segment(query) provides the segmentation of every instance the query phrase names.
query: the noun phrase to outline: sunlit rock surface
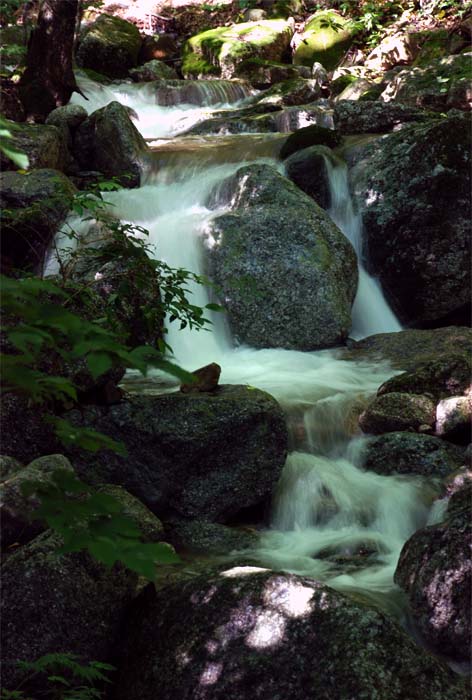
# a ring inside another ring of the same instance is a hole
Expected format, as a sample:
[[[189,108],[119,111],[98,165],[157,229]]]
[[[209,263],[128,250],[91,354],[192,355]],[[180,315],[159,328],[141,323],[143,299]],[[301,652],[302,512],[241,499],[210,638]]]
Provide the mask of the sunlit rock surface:
[[[238,567],[212,576],[204,576],[165,587],[156,593],[150,586],[139,598],[132,614],[132,621],[124,635],[122,661],[116,687],[116,700],[229,700],[306,700],[311,697],[320,700],[350,700],[354,698],[395,700],[465,700],[466,692],[442,664],[418,648],[392,620],[376,610],[364,607],[312,579],[250,567]]]
[[[418,531],[404,544],[395,575],[395,581],[407,592],[413,620],[426,643],[436,651],[458,662],[470,662],[472,606],[472,526],[470,521],[472,497],[471,481],[466,481],[463,487],[453,494],[450,499],[445,521],[433,526]]]

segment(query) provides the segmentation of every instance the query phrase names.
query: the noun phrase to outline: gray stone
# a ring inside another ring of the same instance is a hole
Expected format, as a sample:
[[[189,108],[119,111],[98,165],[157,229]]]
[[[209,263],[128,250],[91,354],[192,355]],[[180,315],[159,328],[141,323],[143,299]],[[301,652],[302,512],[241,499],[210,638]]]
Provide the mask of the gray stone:
[[[129,452],[125,458],[105,450],[97,457],[84,452],[74,454],[74,465],[84,480],[120,484],[162,518],[173,516],[223,522],[245,508],[263,503],[270,495],[285,462],[287,443],[287,431],[283,414],[275,400],[264,392],[251,388],[227,385],[219,386],[211,393],[184,394],[179,392],[167,395],[135,397],[109,408],[92,407],[81,412],[72,412],[67,415],[73,423],[93,428],[124,444]]]
[[[287,176],[304,192],[315,200],[315,202],[325,210],[329,209],[331,202],[330,186],[326,162],[326,158],[330,158],[331,151],[327,147],[321,146],[313,146],[298,151],[286,159],[284,164]]]
[[[399,474],[417,474],[422,476],[443,478],[451,474],[463,464],[464,454],[462,449],[435,437],[407,432],[392,432],[370,439],[364,448],[362,465],[364,469],[384,475]]]
[[[402,320],[411,324],[445,325],[451,323],[467,325],[470,319],[470,217],[471,169],[470,165],[471,135],[469,120],[461,116],[455,115],[429,123],[406,125],[401,131],[377,140],[366,148],[364,155],[350,173],[356,204],[363,218],[367,264],[372,272],[379,276],[385,293]]]
[[[406,123],[411,122],[425,121],[431,118],[431,114],[420,109],[401,104],[370,101],[362,101],[340,100],[335,103],[333,117],[335,126],[343,135],[365,133],[383,133],[394,130]]]
[[[227,555],[238,551],[256,548],[258,541],[258,533],[228,527],[224,525],[197,520],[187,521],[175,520],[165,523],[166,533],[172,543],[179,550],[210,555]]]
[[[12,137],[9,141],[9,145],[28,156],[30,169],[53,169],[62,171],[66,168],[69,157],[67,142],[62,130],[50,124],[34,124],[13,122],[6,127],[10,130]],[[2,152],[0,158],[2,170],[17,170],[18,166],[14,163]]]
[[[418,647],[393,620],[375,609],[365,607],[313,579],[250,567],[238,567],[215,575],[204,575],[168,586],[156,592],[150,587],[143,592],[135,605],[123,646],[123,661],[116,684],[116,700],[187,700],[198,698],[245,700],[252,698],[263,700],[305,700],[310,697],[319,700],[350,700],[357,698],[394,700],[466,700],[465,684],[441,663]]]
[[[472,394],[470,392],[465,396],[456,396],[441,400],[436,407],[436,433],[440,436],[448,440],[457,441],[466,445],[471,441],[472,415]]]
[[[396,376],[390,379],[379,388],[378,395],[394,392],[401,392],[417,394],[426,394],[438,400],[465,393],[470,387],[472,380],[472,357],[470,353],[455,353],[452,349],[449,355],[435,359],[430,362],[419,364],[412,370]]]
[[[142,65],[132,69],[128,72],[134,82],[147,82],[165,79],[178,79],[178,76],[175,70],[163,61],[154,59],[154,60],[149,61]]]
[[[421,428],[427,428],[432,430],[435,420],[435,403],[429,398],[425,396],[394,392],[376,397],[361,415],[359,419],[359,424],[363,432],[375,435],[390,432],[410,430],[417,431]]]
[[[116,177],[126,187],[135,187],[139,186],[141,174],[148,152],[146,142],[132,122],[125,107],[118,102],[113,102],[93,113],[78,127],[74,140],[74,154],[81,167],[88,170],[97,170],[110,177]]]
[[[155,514],[150,511],[142,502],[119,485],[111,484],[105,484],[97,489],[98,492],[110,496],[121,505],[123,509],[122,514],[132,520],[142,533],[141,541],[148,542],[159,542],[165,540],[164,531],[164,526]]]
[[[221,289],[230,324],[236,338],[255,347],[281,347],[289,349],[310,350],[342,344],[350,329],[350,311],[357,284],[357,263],[353,247],[319,206],[273,168],[266,165],[252,165],[241,169],[220,186],[217,200],[231,205],[231,212],[213,219],[208,236],[210,273]]]

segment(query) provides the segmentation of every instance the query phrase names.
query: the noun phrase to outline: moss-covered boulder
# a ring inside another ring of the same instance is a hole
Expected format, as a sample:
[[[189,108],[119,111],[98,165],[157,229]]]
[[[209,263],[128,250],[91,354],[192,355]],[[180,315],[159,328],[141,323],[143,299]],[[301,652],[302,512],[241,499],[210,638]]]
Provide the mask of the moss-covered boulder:
[[[2,684],[5,689],[15,690],[21,682],[24,690],[34,698],[46,689],[44,676],[39,680],[40,686],[25,681],[31,677],[31,672],[17,667],[17,661],[33,661],[48,653],[71,653],[80,656],[82,662],[95,661],[111,661],[120,642],[119,636],[126,612],[136,587],[137,576],[117,564],[111,569],[93,559],[87,553],[73,553],[60,556],[57,551],[61,544],[60,538],[47,531],[9,556],[2,567]]]
[[[311,68],[315,62],[321,63],[326,70],[332,70],[336,67],[351,44],[355,33],[354,23],[333,10],[322,10],[311,16],[307,21],[303,32],[299,37],[296,48],[293,54],[293,64],[298,65],[305,65]]]
[[[331,150],[324,146],[312,146],[298,151],[287,158],[284,163],[286,174],[301,190],[314,199],[316,203],[324,209],[328,210],[331,204],[331,191],[326,160],[331,154]]]
[[[127,77],[129,69],[136,67],[142,41],[139,31],[135,25],[118,17],[102,14],[97,20],[82,32],[76,58],[80,67],[95,70],[111,78],[123,78]]]
[[[52,125],[9,122],[7,127],[13,138],[9,139],[9,144],[28,156],[30,169],[49,168],[64,171],[68,162],[67,142],[61,130]],[[0,156],[0,162],[3,170],[17,170],[18,166],[14,163],[2,152]]]
[[[309,68],[304,66],[298,66],[257,58],[250,58],[243,62],[238,66],[237,73],[238,77],[247,80],[255,89],[265,89],[281,81],[294,80],[300,78],[311,79],[311,72]]]
[[[260,95],[253,99],[258,104],[266,104],[275,105],[280,107],[285,106],[305,105],[317,99],[320,95],[320,86],[318,81],[314,79],[295,78],[297,79],[286,80],[277,83]]]
[[[384,475],[399,474],[403,475],[416,474],[427,477],[444,478],[456,471],[464,462],[464,449],[448,443],[436,437],[408,432],[392,432],[369,439],[363,451],[363,468]]]
[[[65,219],[75,190],[74,186],[66,176],[57,170],[49,169],[38,169],[28,173],[7,171],[0,174],[0,204],[2,211],[1,245],[2,263],[6,268],[37,269],[43,263],[47,249],[56,232]]]
[[[282,20],[263,20],[258,22],[247,22],[226,27],[219,27],[205,31],[190,38],[184,45],[182,61],[182,72],[185,78],[199,78],[212,77],[232,78],[237,77],[239,66],[249,59],[258,58],[270,61],[282,62],[288,51],[293,32],[293,23]]]
[[[395,581],[407,594],[413,621],[428,646],[437,652],[459,663],[470,663],[472,608],[472,563],[470,555],[472,544],[472,527],[470,519],[470,487],[465,486],[462,492],[458,491],[450,500],[445,520],[437,525],[419,530],[407,541],[402,550],[395,574]]]
[[[250,698],[304,700],[311,698],[324,700],[379,697],[383,700],[422,700],[426,696],[431,700],[465,700],[465,685],[445,666],[417,646],[394,621],[377,610],[365,607],[313,579],[250,567],[236,567],[213,575],[207,574],[166,586],[157,592],[150,587],[142,593],[132,611],[132,622],[125,633],[119,674],[116,685],[116,700],[163,700],[200,698],[243,700]]]
[[[241,169],[221,185],[218,198],[231,206],[231,211],[213,220],[208,234],[209,250],[209,271],[222,292],[232,331],[238,340],[256,347],[276,347],[305,350],[329,347],[343,342],[350,327],[350,311],[357,285],[357,262],[352,246],[322,209],[291,182],[268,165],[252,165]]]
[[[465,110],[470,110],[472,99],[472,53],[464,53],[436,59],[422,67],[418,66],[404,69],[397,74],[387,86],[382,95],[382,100],[399,102],[412,106],[422,107],[435,111],[442,112],[453,108]]]
[[[430,397],[396,392],[383,395],[375,398],[361,415],[359,419],[359,424],[363,432],[376,435],[384,433],[410,430],[414,431],[423,430],[432,430],[436,418],[435,404]]]
[[[95,407],[81,413],[71,412],[70,418],[74,423],[89,426],[125,444],[129,456],[122,457],[110,452],[101,453],[99,459],[86,453],[74,455],[74,465],[83,478],[121,485],[135,495],[160,517],[174,516],[224,522],[245,508],[263,503],[268,498],[285,462],[287,439],[284,417],[276,401],[266,393],[252,388],[233,386],[219,386],[214,392],[193,394],[176,393],[163,396],[136,397],[106,409]]]
[[[141,173],[148,153],[148,149],[145,141],[130,119],[127,108],[115,101],[94,112],[80,125],[75,134],[74,141],[74,154],[78,162],[83,169],[101,171],[105,176],[116,177],[126,187],[137,187],[140,183]]]
[[[361,158],[350,173],[356,203],[363,217],[366,256],[371,272],[379,276],[386,295],[402,320],[410,324],[435,326],[451,323],[466,325],[470,320],[471,263],[470,258],[471,133],[469,120],[460,114],[421,124],[407,125],[398,132],[374,141],[366,147]]]
[[[178,75],[174,69],[161,60],[153,59],[136,68],[130,69],[129,74],[134,82],[149,82],[164,79],[177,79]]]

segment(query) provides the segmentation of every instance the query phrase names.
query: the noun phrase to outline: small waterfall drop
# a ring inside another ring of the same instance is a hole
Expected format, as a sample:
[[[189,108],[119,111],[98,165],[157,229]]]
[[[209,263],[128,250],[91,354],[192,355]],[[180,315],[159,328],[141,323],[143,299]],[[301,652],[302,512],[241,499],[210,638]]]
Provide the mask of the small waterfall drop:
[[[258,387],[274,395],[286,413],[292,447],[275,496],[271,527],[262,534],[260,546],[250,555],[260,564],[316,577],[341,590],[354,590],[370,596],[395,600],[393,573],[402,545],[409,535],[427,521],[428,508],[423,501],[420,477],[387,477],[364,471],[356,454],[361,451],[356,420],[365,402],[394,371],[386,364],[342,361],[337,350],[309,352],[275,349],[256,350],[245,346],[235,347],[223,315],[209,313],[214,323],[210,331],[190,332],[170,324],[168,338],[178,363],[189,371],[213,361],[222,365],[221,383],[243,384]],[[165,149],[156,148],[162,157],[160,167],[149,173],[139,189],[106,193],[116,215],[126,221],[148,228],[155,255],[174,267],[184,267],[199,274],[205,273],[202,239],[212,218],[224,212],[224,208],[210,210],[207,200],[215,186],[247,163],[262,160],[279,168],[275,136],[238,135],[232,143],[240,150],[240,157],[223,158],[217,147],[225,140],[185,137],[168,142]],[[164,139],[183,130],[182,115],[195,106],[164,107],[157,104],[146,86],[114,85],[99,89],[100,100],[123,99],[141,115],[136,125],[145,135]],[[354,337],[401,329],[379,292],[379,287],[361,268],[361,279],[369,281],[361,287],[356,300]],[[330,166],[333,218],[360,252],[360,222],[353,213],[345,166]],[[193,303],[203,306],[211,300],[203,287],[191,288]],[[163,390],[158,373],[154,374],[158,392]],[[191,151],[196,157],[182,158]],[[249,145],[241,147],[245,138]]]
[[[352,327],[350,335],[355,341],[377,333],[397,332],[403,329],[385,298],[379,282],[366,271],[363,262],[362,217],[355,212],[349,188],[347,167],[344,161],[336,158],[324,156],[330,185],[331,205],[329,212],[331,217],[352,244],[358,257],[359,275],[358,289],[352,310]]]

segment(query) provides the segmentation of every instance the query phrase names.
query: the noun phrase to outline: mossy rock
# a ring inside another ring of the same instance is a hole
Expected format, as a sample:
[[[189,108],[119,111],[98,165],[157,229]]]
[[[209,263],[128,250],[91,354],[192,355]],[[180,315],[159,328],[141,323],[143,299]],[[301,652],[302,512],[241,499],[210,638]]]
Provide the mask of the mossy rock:
[[[225,78],[232,78],[236,76],[239,65],[248,59],[257,57],[272,61],[281,61],[287,52],[293,32],[292,25],[284,20],[262,20],[258,22],[249,22],[211,29],[191,37],[184,45],[182,61],[182,72],[185,78],[195,78],[206,77],[213,75]]]
[[[342,139],[341,135],[336,131],[315,125],[311,125],[296,131],[288,137],[281,150],[280,157],[284,159],[298,151],[316,145],[321,145],[333,148],[341,144]]]
[[[64,171],[68,163],[69,157],[67,146],[67,140],[61,130],[52,125],[9,122],[7,128],[11,134],[8,145],[15,148],[28,156],[30,169],[38,169],[47,168]],[[17,170],[18,166],[14,163],[2,152],[0,156],[1,170]]]
[[[363,432],[378,435],[383,433],[403,431],[417,431],[424,426],[431,430],[435,420],[435,402],[426,396],[421,395],[393,392],[375,398],[361,415],[359,419],[359,424]]]
[[[318,81],[313,79],[306,79],[299,76],[294,79],[284,80],[277,83],[261,94],[256,96],[254,100],[258,104],[266,104],[280,106],[288,106],[305,105],[316,100],[320,95],[320,86]]]
[[[343,92],[344,89],[357,81],[358,77],[356,75],[348,74],[341,75],[331,82],[330,85],[331,94],[333,97],[338,95]]]
[[[301,36],[301,40],[293,55],[293,63],[305,65],[310,67],[316,62],[321,63],[326,70],[334,70],[353,41],[355,30],[354,23],[332,10],[316,12],[308,21]]]
[[[77,63],[80,67],[95,70],[111,78],[123,78],[127,76],[129,70],[137,65],[139,53],[142,41],[139,31],[135,25],[118,17],[103,14],[81,34],[79,47],[77,53]]]
[[[418,54],[412,64],[415,67],[427,67],[433,60],[445,57],[451,53],[449,49],[450,45],[450,34],[448,29],[439,29],[422,32],[412,33],[412,39],[421,47]]]

